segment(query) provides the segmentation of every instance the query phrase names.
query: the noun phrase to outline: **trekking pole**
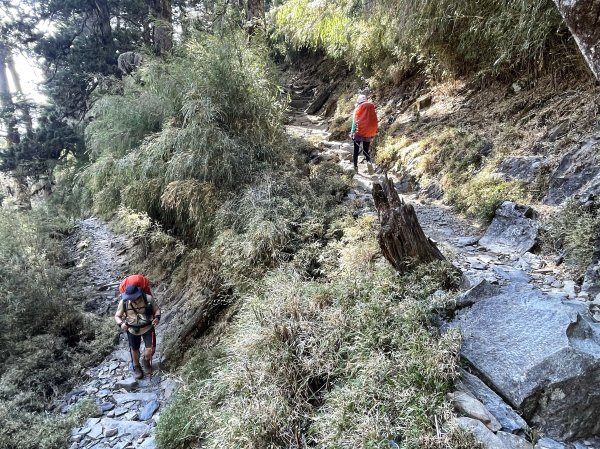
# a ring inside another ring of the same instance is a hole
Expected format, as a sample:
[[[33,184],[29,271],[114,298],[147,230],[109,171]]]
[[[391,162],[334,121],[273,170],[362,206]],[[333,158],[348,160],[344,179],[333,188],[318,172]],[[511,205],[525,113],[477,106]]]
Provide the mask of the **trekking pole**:
[[[131,362],[130,369],[131,370],[133,371],[135,366],[133,358],[133,355],[131,345],[128,336],[127,337],[128,344],[130,357]]]

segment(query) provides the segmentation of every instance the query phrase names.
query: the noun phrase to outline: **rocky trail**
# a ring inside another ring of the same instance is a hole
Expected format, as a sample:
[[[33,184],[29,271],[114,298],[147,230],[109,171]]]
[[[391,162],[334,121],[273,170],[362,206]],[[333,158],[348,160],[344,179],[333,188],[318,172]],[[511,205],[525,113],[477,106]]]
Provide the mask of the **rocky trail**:
[[[600,408],[600,394],[595,387],[600,370],[600,325],[590,311],[599,310],[594,291],[582,288],[551,260],[546,260],[534,253],[539,225],[531,208],[506,202],[496,211],[496,216],[488,229],[482,229],[461,217],[439,201],[412,192],[404,195],[404,200],[413,205],[425,233],[436,242],[446,257],[463,272],[463,293],[458,296],[455,316],[442,327],[460,329],[464,339],[461,355],[470,368],[464,372],[453,396],[455,406],[459,413],[458,425],[470,429],[487,449],[569,449],[600,448],[600,424],[597,419]],[[319,116],[305,113],[311,109],[310,84],[296,79],[288,88],[292,97],[288,133],[308,139],[315,147],[311,154],[310,165],[332,160],[347,171],[353,171],[351,142],[330,141],[326,121]],[[373,183],[383,180],[383,173],[369,174],[363,162],[354,178],[354,187],[345,198],[353,204],[355,217],[366,214],[376,214],[371,193]],[[400,173],[388,172],[399,193],[405,192]],[[535,445],[526,440],[532,429],[543,436]]]
[[[452,398],[460,416],[458,425],[471,429],[487,449],[567,449],[600,448],[598,413],[600,409],[600,394],[595,391],[595,382],[600,374],[600,326],[589,312],[597,305],[593,292],[581,288],[552,262],[534,254],[538,227],[530,208],[508,203],[503,204],[489,228],[484,230],[456,214],[446,205],[411,191],[403,197],[414,206],[423,229],[438,245],[446,257],[463,272],[464,291],[457,299],[457,311],[444,328],[459,327],[463,335],[462,357],[470,368],[463,372]],[[82,400],[93,400],[99,408],[98,416],[87,419],[81,427],[73,429],[70,449],[155,449],[154,431],[161,410],[176,390],[176,382],[156,369],[152,377],[136,381],[132,376],[130,354],[125,336],[120,333],[118,346],[103,362],[84,373],[86,381],[65,396],[58,406],[65,413]],[[128,271],[127,253],[133,242],[115,235],[97,219],[82,220],[77,232],[69,239],[73,268],[69,284],[86,289],[84,310],[111,318],[118,296],[118,282]],[[289,134],[306,139],[314,145],[309,164],[331,161],[352,172],[352,146],[350,142],[330,141],[327,121],[320,116],[306,113],[315,109],[311,85],[297,81],[288,87],[292,97],[287,128]],[[371,194],[373,183],[383,180],[383,173],[369,174],[365,163],[361,163],[346,200],[352,204],[354,216],[376,214]],[[531,428],[545,436],[534,445],[526,440]],[[388,172],[400,192],[405,192],[400,173]]]
[[[130,366],[131,358],[126,336],[120,332],[117,348],[97,366],[87,370],[84,375],[88,380],[67,394],[60,403],[61,411],[65,413],[82,400],[93,400],[99,408],[98,416],[87,419],[81,427],[72,430],[70,449],[155,449],[154,431],[161,409],[173,394],[176,384],[160,372],[156,354],[154,362],[155,371],[153,377],[145,377],[138,381],[133,378]],[[69,281],[70,285],[87,286],[85,310],[103,315],[108,320],[112,320],[118,299],[118,283],[127,273],[128,264],[125,253],[133,244],[124,237],[113,234],[105,225],[94,217],[82,221],[68,242],[73,260],[76,265]]]

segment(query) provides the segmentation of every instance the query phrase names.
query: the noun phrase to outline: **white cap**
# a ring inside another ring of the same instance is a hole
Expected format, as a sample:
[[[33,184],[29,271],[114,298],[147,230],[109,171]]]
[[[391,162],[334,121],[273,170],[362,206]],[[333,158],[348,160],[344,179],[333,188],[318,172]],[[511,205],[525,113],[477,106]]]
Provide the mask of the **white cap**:
[[[355,103],[360,104],[366,101],[367,99],[366,95],[362,94],[360,94],[359,96],[358,94],[357,102]]]

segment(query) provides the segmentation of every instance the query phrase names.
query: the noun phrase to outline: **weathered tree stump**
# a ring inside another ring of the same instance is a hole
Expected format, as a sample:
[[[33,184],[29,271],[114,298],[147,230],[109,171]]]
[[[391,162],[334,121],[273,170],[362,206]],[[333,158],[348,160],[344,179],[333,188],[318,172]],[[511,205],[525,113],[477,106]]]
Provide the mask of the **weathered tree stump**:
[[[446,260],[433,241],[426,236],[419,223],[413,206],[404,202],[399,196],[391,180],[386,178],[383,184],[373,183],[373,196],[376,208],[378,212],[381,226],[378,236],[379,245],[385,258],[391,263],[394,268],[400,272],[406,272],[413,263],[427,263],[439,260]]]

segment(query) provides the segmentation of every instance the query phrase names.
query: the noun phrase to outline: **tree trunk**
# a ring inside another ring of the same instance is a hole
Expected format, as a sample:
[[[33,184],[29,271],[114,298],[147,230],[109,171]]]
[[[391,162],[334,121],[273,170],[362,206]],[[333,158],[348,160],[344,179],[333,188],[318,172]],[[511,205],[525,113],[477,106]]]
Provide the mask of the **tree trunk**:
[[[9,146],[14,146],[20,142],[20,138],[17,126],[18,122],[15,115],[15,108],[9,86],[6,68],[7,59],[9,55],[9,50],[5,45],[0,43],[0,98],[1,116],[5,127],[6,135],[6,139]]]
[[[32,120],[30,112],[30,106],[23,92],[22,86],[20,82],[20,78],[16,69],[15,65],[14,60],[11,54],[9,53],[6,58],[6,64],[9,71],[19,98],[17,106],[21,112],[26,129],[27,133],[30,134],[33,132]]]
[[[580,49],[587,63],[598,80],[600,77],[600,0],[554,0],[557,6]]]
[[[255,33],[257,29],[262,28],[264,24],[265,15],[264,6],[264,0],[247,0],[247,20],[249,24],[248,33],[251,37]]]
[[[112,31],[110,23],[111,18],[110,16],[110,12],[107,0],[95,0],[94,4],[96,16],[96,26],[98,30],[103,44],[112,46]]]
[[[172,38],[173,29],[172,24],[172,15],[171,0],[150,0],[150,10],[153,26],[153,44],[154,50],[157,55],[162,55],[171,51],[173,43]]]
[[[376,182],[373,186],[373,196],[376,208],[378,212],[381,226],[378,236],[379,244],[384,256],[396,270],[402,273],[407,271],[411,264],[418,263],[427,263],[439,260],[446,260],[435,244],[424,233],[419,223],[413,206],[405,203],[399,196],[391,180],[387,179],[382,185]]]

